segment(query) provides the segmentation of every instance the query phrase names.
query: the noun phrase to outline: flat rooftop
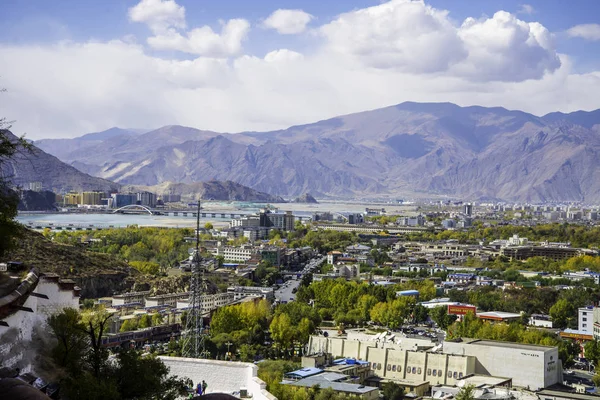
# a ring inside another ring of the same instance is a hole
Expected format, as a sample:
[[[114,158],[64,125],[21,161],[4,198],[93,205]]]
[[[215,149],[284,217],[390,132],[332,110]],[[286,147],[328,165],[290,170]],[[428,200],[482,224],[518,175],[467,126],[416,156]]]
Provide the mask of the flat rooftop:
[[[490,376],[482,375],[473,375],[467,376],[458,380],[466,383],[465,384],[473,385],[478,388],[484,386],[496,386],[503,385],[511,381],[513,378],[499,377]]]
[[[306,387],[310,388],[316,385],[323,389],[327,388],[331,388],[335,391],[338,391],[355,394],[360,394],[369,393],[375,391],[379,391],[379,389],[375,387],[368,386],[356,384],[337,382],[332,382],[322,379],[318,379],[318,374],[317,376],[303,379],[288,384],[290,385]]]
[[[475,340],[468,343],[471,345],[477,345],[495,347],[509,348],[526,350],[539,351],[548,351],[556,348],[552,346],[535,345],[511,342],[507,342],[487,340]]]

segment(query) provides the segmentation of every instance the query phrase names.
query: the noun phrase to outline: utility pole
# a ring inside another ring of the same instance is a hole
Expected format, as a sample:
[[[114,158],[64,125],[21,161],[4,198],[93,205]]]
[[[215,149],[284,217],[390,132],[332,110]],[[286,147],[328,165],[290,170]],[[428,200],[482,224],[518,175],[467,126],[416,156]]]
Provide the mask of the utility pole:
[[[182,356],[192,358],[202,358],[206,354],[205,350],[204,329],[202,314],[202,304],[201,300],[204,289],[204,269],[201,264],[202,260],[200,254],[200,226],[201,202],[199,198],[198,202],[196,232],[196,245],[194,259],[192,263],[192,269],[190,281],[190,294],[188,312],[186,323],[182,336]]]

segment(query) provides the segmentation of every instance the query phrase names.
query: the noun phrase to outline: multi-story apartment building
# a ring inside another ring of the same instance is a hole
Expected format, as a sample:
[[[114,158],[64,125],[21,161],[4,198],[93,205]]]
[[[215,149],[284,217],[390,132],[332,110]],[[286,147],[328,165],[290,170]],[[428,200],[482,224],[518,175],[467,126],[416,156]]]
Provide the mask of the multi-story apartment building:
[[[112,301],[112,306],[122,306],[128,304],[136,303],[145,304],[145,298],[150,295],[150,291],[141,291],[139,292],[132,292],[116,295],[113,296]]]
[[[165,194],[161,196],[161,200],[165,203],[176,203],[181,201],[181,195],[179,194]]]
[[[230,225],[230,227],[257,227],[261,226],[260,223],[260,216],[256,216],[252,215],[254,216],[246,216],[231,220]]]
[[[593,335],[594,333],[594,306],[589,306],[587,307],[583,307],[578,309],[578,331],[582,333]]]
[[[157,197],[156,194],[149,192],[143,191],[145,192],[138,192],[137,195],[137,203],[140,205],[152,208],[156,206],[157,201]]]
[[[86,205],[101,205],[102,203],[102,199],[105,197],[105,193],[97,191],[90,191],[86,192],[82,192],[81,195],[81,203],[79,204]]]
[[[291,211],[287,211],[284,213],[274,213],[267,210],[262,210],[259,215],[259,226],[263,227],[267,227],[286,231],[290,231],[294,230],[295,218]]]
[[[81,204],[81,193],[71,192],[66,194],[63,197],[63,204],[66,205],[76,205]]]
[[[136,204],[137,200],[137,195],[135,194],[114,193],[111,195],[112,199],[112,207],[114,208],[118,208],[130,205]]]
[[[229,261],[244,262],[248,260],[255,254],[259,252],[257,248],[251,245],[245,245],[237,247],[231,246],[219,245],[210,252],[215,256],[222,256],[225,260]]]

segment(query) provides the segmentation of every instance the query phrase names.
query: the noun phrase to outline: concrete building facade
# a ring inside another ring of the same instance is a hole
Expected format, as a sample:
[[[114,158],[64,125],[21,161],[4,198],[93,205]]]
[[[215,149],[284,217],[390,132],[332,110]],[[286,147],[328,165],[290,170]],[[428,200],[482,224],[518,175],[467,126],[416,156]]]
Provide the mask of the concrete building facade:
[[[513,377],[514,385],[537,390],[562,382],[562,365],[558,353],[558,348],[554,347],[523,344],[485,340],[474,340],[464,339],[460,342],[448,341],[443,344],[443,354],[467,356],[472,356],[476,358],[475,369],[472,373],[504,377]]]

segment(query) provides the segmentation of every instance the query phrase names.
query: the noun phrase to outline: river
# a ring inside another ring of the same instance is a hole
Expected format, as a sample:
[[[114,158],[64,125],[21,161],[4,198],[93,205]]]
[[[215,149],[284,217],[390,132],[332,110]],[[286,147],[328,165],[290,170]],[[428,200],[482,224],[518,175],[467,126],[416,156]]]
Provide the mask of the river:
[[[17,215],[17,220],[26,225],[32,222],[41,222],[45,224],[51,224],[64,226],[69,224],[85,226],[94,225],[105,225],[117,227],[126,227],[130,225],[164,227],[194,227],[196,223],[196,218],[192,217],[139,214],[84,213],[59,212],[55,213],[30,213],[24,212]],[[364,212],[365,207],[373,207],[386,208],[388,213],[399,214],[413,214],[415,207],[408,205],[372,205],[361,203],[339,202],[322,202],[318,204],[309,204],[291,203],[273,204],[281,211],[293,211],[295,215],[309,216],[316,212],[322,212],[355,213]],[[256,204],[237,202],[202,202],[203,212],[233,212],[250,213],[256,212],[265,204]],[[210,221],[215,227],[226,227],[230,219],[214,218],[201,218],[201,226]]]

